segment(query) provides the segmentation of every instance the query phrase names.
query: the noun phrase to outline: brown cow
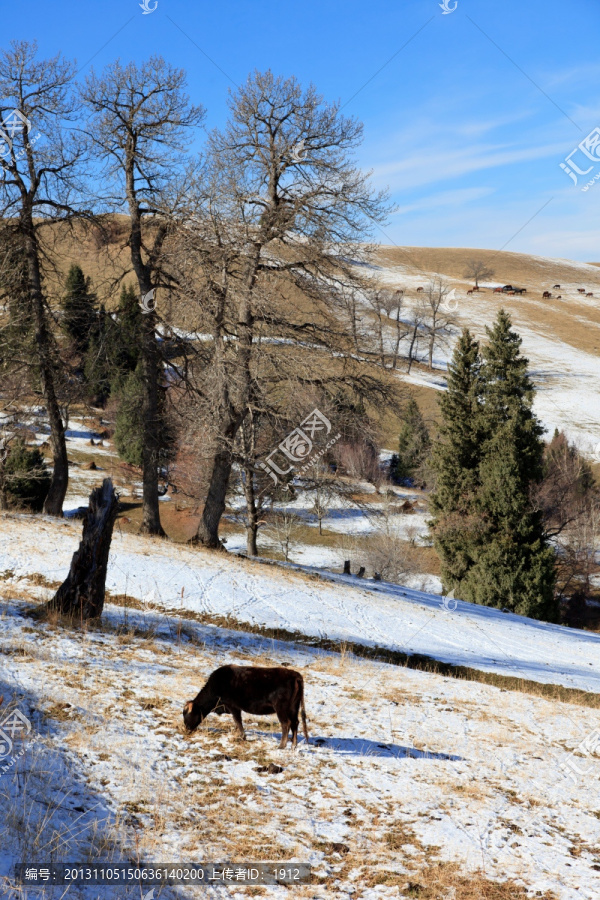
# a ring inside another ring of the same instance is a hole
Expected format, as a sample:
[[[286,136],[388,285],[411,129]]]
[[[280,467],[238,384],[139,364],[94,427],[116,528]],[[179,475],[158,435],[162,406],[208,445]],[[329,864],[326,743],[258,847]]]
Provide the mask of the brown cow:
[[[542,296],[544,300],[545,299],[549,299],[552,296],[550,292],[546,291],[544,291]]]
[[[424,288],[420,286],[421,287],[417,287],[417,292],[421,292],[425,289]]]
[[[562,296],[561,295],[557,295],[557,299],[562,299]]]
[[[304,685],[302,675],[297,671],[281,667],[258,667],[227,665],[213,671],[204,686],[193,700],[186,703],[183,710],[184,723],[187,730],[193,732],[213,710],[219,715],[231,713],[239,735],[245,741],[245,735],[242,722],[241,711],[257,715],[276,714],[282,726],[280,749],[286,748],[290,726],[292,730],[292,749],[296,746],[300,710],[305,740],[309,743],[304,703]]]
[[[592,297],[594,296],[592,292],[588,292],[587,294],[586,292],[586,297]]]
[[[560,284],[556,284],[552,287],[555,289],[560,289],[561,287],[561,285]]]
[[[577,289],[579,293],[586,293],[585,289],[580,289],[582,288],[578,289]]]

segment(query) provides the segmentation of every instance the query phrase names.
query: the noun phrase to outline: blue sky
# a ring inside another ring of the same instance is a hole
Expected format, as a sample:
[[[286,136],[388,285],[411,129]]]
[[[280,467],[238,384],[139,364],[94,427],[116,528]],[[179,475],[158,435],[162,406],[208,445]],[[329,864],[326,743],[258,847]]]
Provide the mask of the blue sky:
[[[458,0],[455,11],[444,16],[437,0],[337,0],[306,0],[299,4],[260,0],[225,0],[219,3],[159,0],[155,12],[144,16],[137,0],[58,0],[52,3],[33,1],[5,6],[2,15],[2,46],[12,39],[37,39],[43,56],[61,51],[78,62],[84,73],[116,58],[141,60],[156,53],[187,70],[191,96],[207,108],[207,128],[224,124],[228,88],[243,81],[254,67],[314,83],[327,100],[338,100],[365,124],[365,141],[359,153],[360,166],[371,171],[377,186],[388,185],[398,208],[378,240],[401,245],[481,247],[600,262],[600,180],[586,191],[580,190],[600,169],[600,158],[594,161],[578,153],[573,159],[581,169],[594,167],[576,186],[559,165],[595,127],[600,126],[600,3],[596,0],[496,0]]]

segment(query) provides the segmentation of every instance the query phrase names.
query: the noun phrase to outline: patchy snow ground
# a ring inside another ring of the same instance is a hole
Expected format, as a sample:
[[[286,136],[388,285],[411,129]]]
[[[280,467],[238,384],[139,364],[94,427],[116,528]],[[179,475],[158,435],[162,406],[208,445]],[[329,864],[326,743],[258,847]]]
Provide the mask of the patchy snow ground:
[[[600,776],[600,758],[577,759],[586,776],[561,777],[561,764],[600,723],[597,711],[477,684],[294,646],[158,614],[106,606],[103,630],[67,631],[24,618],[22,601],[4,601],[0,618],[0,646],[3,661],[0,694],[13,699],[32,722],[34,739],[12,769],[0,776],[0,880],[0,896],[9,897],[10,864],[30,860],[59,859],[128,859],[151,863],[233,859],[237,861],[291,860],[310,863],[324,885],[293,890],[298,898],[393,898],[428,861],[454,859],[465,873],[482,868],[491,879],[514,877],[534,891],[553,890],[560,900],[592,900],[600,893],[600,800],[594,786]],[[279,736],[276,719],[244,716],[248,742],[235,742],[229,717],[211,717],[190,739],[181,730],[181,708],[216,666],[228,663],[292,665],[304,674],[311,747],[301,741],[298,753],[277,750]],[[89,900],[135,896],[121,888],[88,888],[68,893]],[[184,887],[154,893],[163,898],[211,896],[212,890]],[[28,892],[40,900],[58,900],[62,891]],[[256,768],[273,763],[283,767],[281,774],[262,774]],[[265,888],[265,896],[290,896],[284,888]],[[246,896],[229,887],[220,897]],[[332,843],[345,844],[347,854],[336,853]],[[14,822],[20,816],[24,827],[15,835]],[[282,574],[270,568],[270,575],[278,584]]]
[[[242,622],[284,628],[313,636],[352,641],[408,652],[425,654],[447,662],[548,683],[553,683],[600,693],[600,635],[548,624],[461,601],[442,601],[442,597],[399,586],[325,573],[317,580],[306,575],[312,570],[288,572],[281,568],[165,542],[116,532],[113,538],[106,586],[112,594],[150,600],[166,610],[231,615]],[[5,585],[19,584],[19,579],[35,572],[52,581],[63,581],[81,533],[81,524],[25,515],[6,514],[1,521],[0,568]]]

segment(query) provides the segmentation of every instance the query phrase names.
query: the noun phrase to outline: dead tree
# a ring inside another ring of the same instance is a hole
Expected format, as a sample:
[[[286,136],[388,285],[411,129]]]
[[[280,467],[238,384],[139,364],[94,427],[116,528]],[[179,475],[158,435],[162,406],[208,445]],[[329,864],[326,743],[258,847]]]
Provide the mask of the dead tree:
[[[101,487],[94,489],[90,496],[88,509],[84,519],[82,538],[78,549],[73,556],[69,574],[48,605],[48,609],[57,611],[64,615],[80,618],[85,620],[99,618],[102,614],[105,596],[105,587],[107,568],[113,530],[118,508],[118,498],[110,478],[105,478]]]

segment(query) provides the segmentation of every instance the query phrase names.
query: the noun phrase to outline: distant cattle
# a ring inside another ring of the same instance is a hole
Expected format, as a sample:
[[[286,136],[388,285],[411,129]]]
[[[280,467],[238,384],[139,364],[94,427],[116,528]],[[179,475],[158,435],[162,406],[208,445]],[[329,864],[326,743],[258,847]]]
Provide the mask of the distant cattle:
[[[425,289],[422,287],[417,287],[417,292],[421,292]]]
[[[557,299],[562,299],[562,296],[561,295],[557,295]]]
[[[543,295],[543,299],[550,299],[552,295],[551,294],[550,292],[546,291],[544,291],[542,297]]]
[[[296,747],[300,710],[305,740],[309,743],[304,703],[304,685],[302,675],[297,671],[281,667],[258,667],[227,665],[215,670],[195,698],[185,704],[183,712],[184,723],[187,730],[193,732],[213,710],[219,715],[231,713],[239,735],[245,741],[241,712],[246,712],[255,715],[265,715],[276,714],[282,726],[280,749],[284,749],[287,745],[290,726],[292,731],[292,748]]]
[[[513,291],[511,291],[515,294],[519,294],[519,295],[523,294],[527,292],[527,289],[523,288],[513,288]]]
[[[501,287],[496,287],[498,288],[494,288],[493,291],[494,293],[498,293],[503,292],[503,288]]]
[[[586,293],[586,290],[581,288],[579,289],[577,289],[579,293]]]
[[[561,287],[561,285],[559,284],[555,284],[553,287],[553,289],[560,289]]]
[[[467,295],[472,295],[473,291],[472,289],[467,291]]]
[[[592,297],[594,296],[592,292],[588,292],[587,294],[586,292],[586,297]]]

